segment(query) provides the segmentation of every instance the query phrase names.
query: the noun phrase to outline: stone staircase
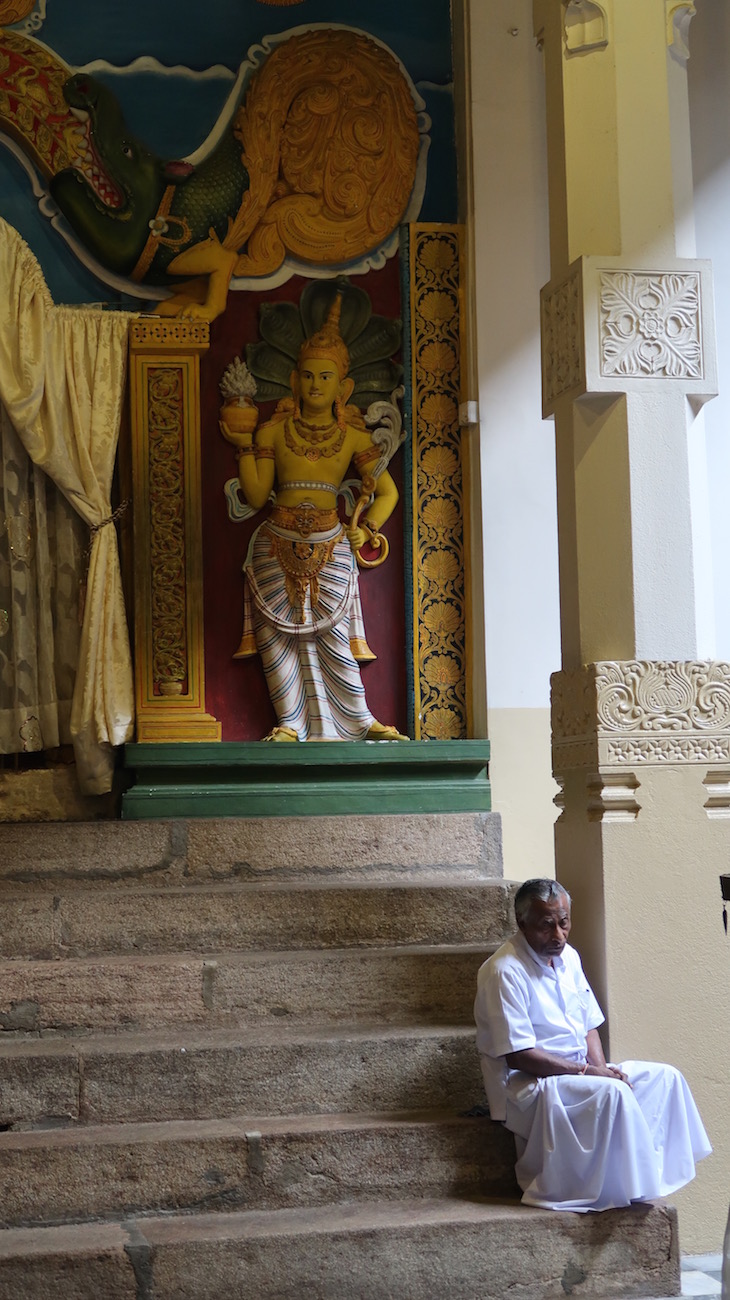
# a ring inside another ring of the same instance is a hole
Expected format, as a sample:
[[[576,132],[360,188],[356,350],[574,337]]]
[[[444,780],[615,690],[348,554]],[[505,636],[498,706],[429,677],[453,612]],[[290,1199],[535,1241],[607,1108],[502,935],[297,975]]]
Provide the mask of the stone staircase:
[[[536,1211],[518,1204],[512,1137],[488,1119],[465,1114],[484,1100],[471,1019],[476,970],[511,927],[511,888],[502,880],[498,820],[488,814],[0,826],[0,1122],[0,1300],[303,1300],[504,1300],[549,1300],[571,1294],[610,1297],[677,1294],[679,1271],[675,1214],[661,1205],[585,1217]]]

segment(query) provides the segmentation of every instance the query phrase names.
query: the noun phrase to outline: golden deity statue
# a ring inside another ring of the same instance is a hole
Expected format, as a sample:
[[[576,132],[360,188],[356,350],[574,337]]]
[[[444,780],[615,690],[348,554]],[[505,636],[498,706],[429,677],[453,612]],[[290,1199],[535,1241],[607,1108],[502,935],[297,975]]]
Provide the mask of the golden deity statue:
[[[340,300],[337,296],[323,327],[304,342],[290,380],[293,397],[279,402],[274,417],[253,435],[257,411],[251,402],[244,406],[223,405],[220,431],[237,448],[240,490],[253,511],[262,509],[276,491],[270,514],[254,533],[244,566],[245,588],[244,633],[238,657],[260,653],[278,723],[266,739],[281,741],[310,740],[406,740],[395,727],[382,724],[369,713],[357,660],[374,659],[365,639],[359,593],[357,561],[368,564],[359,554],[368,541],[384,559],[388,545],[380,530],[398,503],[398,489],[386,468],[377,473],[382,453],[356,407],[346,406],[354,390],[347,348],[339,332]],[[363,479],[363,491],[348,525],[341,522],[335,502],[351,462]]]

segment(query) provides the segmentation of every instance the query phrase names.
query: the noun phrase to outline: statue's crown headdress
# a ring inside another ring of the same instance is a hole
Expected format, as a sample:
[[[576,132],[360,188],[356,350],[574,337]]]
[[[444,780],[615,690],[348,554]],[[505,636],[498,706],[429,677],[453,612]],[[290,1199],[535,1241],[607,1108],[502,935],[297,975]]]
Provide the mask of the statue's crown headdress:
[[[340,334],[339,325],[342,302],[342,293],[338,292],[333,302],[323,326],[302,344],[298,358],[298,368],[300,369],[305,361],[311,358],[332,360],[336,364],[341,381],[347,377],[350,363],[348,350]]]

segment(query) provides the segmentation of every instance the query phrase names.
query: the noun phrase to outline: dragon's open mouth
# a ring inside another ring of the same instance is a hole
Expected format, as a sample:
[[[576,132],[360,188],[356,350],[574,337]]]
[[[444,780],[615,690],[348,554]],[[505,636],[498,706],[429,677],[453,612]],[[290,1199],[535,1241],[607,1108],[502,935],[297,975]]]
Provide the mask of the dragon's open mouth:
[[[72,161],[72,166],[81,174],[96,196],[107,208],[118,209],[124,205],[124,197],[122,192],[105,171],[101,160],[94,146],[91,130],[91,121],[89,113],[73,106],[70,110],[79,122],[71,134],[71,140],[77,152]]]

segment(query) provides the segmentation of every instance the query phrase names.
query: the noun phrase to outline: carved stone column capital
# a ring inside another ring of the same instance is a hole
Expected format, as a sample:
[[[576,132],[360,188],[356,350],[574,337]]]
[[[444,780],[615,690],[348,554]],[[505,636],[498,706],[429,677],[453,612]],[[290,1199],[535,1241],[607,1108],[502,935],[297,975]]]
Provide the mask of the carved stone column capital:
[[[730,763],[730,663],[715,661],[605,661],[554,674],[551,679],[553,767],[556,778],[579,769],[605,772],[689,764],[714,765]]]
[[[665,267],[628,267],[618,258],[581,257],[562,276],[548,283],[541,292],[543,415],[554,415],[556,402],[563,397],[643,391],[667,380],[678,381],[684,394],[700,404],[717,393],[711,264],[697,259],[677,259]]]

